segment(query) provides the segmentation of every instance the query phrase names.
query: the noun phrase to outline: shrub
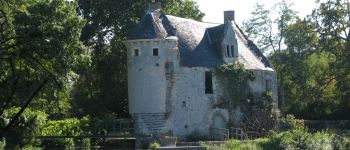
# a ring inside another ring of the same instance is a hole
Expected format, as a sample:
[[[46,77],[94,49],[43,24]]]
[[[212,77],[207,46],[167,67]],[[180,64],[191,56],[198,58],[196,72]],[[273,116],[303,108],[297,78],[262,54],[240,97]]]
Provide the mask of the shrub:
[[[24,147],[31,146],[39,146],[40,144],[40,140],[33,138],[36,136],[40,135],[40,130],[39,126],[45,123],[47,116],[48,115],[43,112],[39,111],[34,111],[30,109],[26,109],[17,121],[17,125],[16,128],[13,128],[8,131],[5,137],[5,138],[0,140],[0,147],[4,147],[4,149],[23,149]],[[9,122],[12,116],[18,112],[20,108],[11,108],[6,110],[5,110],[3,114],[0,118],[0,124],[1,128],[5,127]]]
[[[293,115],[289,114],[287,115],[286,116],[286,117],[280,119],[280,129],[284,131],[297,129],[298,130],[303,130],[305,129],[304,120],[300,119],[296,119]]]
[[[49,121],[45,124],[40,127],[42,132],[41,133],[42,136],[54,136],[52,135],[59,136],[78,136],[84,133],[84,129],[88,127],[88,121],[89,121],[88,117],[85,117],[81,119],[73,118],[62,120],[51,120]],[[58,148],[64,148],[68,149],[74,146],[74,140],[70,138],[65,138],[67,139],[61,139],[46,141],[43,142],[43,146],[47,148],[53,147]]]
[[[156,148],[160,147],[160,144],[156,142],[154,142],[150,144],[149,147],[151,150],[155,150]]]
[[[350,138],[348,137],[344,137],[336,135],[335,135],[333,139],[332,140],[332,144],[333,148],[331,149],[338,150],[343,150],[350,149]]]
[[[350,149],[350,142],[349,138],[338,136],[325,131],[318,132],[313,134],[308,132],[305,130],[296,129],[296,130],[285,131],[277,134],[274,132],[270,138],[260,138],[262,139],[244,141],[232,140],[229,141],[224,144],[218,145],[209,145],[201,144],[210,149],[217,150],[215,149],[238,150],[242,150],[246,149],[253,150],[262,150],[260,149],[269,150],[301,149],[312,150],[328,150],[332,149],[337,150],[341,150]]]
[[[223,144],[218,145],[210,144],[202,144],[210,150],[219,150],[217,149],[224,150],[263,150],[263,147],[256,141],[243,141],[235,140],[231,140]]]

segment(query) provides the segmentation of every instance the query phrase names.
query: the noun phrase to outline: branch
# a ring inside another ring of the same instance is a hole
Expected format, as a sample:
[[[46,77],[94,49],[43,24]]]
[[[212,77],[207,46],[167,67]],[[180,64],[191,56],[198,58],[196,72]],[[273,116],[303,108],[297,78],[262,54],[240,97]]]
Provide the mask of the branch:
[[[0,116],[1,116],[6,108],[7,107],[9,106],[10,102],[12,99],[15,93],[17,86],[19,78],[18,75],[15,80],[13,85],[11,87],[11,92],[9,96],[3,104],[0,110]]]
[[[269,35],[269,39],[268,37],[270,43],[272,47],[274,52],[276,51],[276,49],[273,43],[272,36],[272,27],[273,26],[269,25],[270,29]]]
[[[28,107],[31,102],[35,97],[48,82],[49,81],[49,77],[46,77],[46,78],[42,80],[40,84],[38,86],[26,101],[25,103],[18,112],[14,115],[9,123],[2,129],[1,128],[0,134],[0,138],[2,138],[6,135],[6,131],[7,132],[12,128],[19,118],[23,113],[27,107]]]

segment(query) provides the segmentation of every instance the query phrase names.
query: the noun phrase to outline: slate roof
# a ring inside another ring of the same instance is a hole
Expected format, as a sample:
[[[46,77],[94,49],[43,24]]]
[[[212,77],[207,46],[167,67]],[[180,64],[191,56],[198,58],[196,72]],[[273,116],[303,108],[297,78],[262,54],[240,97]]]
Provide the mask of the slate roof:
[[[188,67],[202,67],[213,68],[216,66],[224,63],[220,50],[220,44],[222,39],[224,38],[225,28],[228,24],[205,23],[173,16],[167,15],[157,12],[150,12],[142,18],[140,22],[134,30],[128,37],[128,40],[164,38],[172,36],[177,36],[178,40],[178,46],[180,53],[180,65]],[[268,60],[260,51],[254,43],[245,36],[240,28],[234,23],[232,25],[235,32],[238,44],[238,48],[239,54],[238,61],[244,64],[246,69],[267,70],[272,70],[271,64]]]

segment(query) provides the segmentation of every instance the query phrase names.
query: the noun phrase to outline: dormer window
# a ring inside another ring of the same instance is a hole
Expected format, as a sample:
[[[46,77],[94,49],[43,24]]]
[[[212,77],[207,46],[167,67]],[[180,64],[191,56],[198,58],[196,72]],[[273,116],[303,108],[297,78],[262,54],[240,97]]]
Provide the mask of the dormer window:
[[[139,56],[139,49],[134,49],[134,55],[135,57]]]
[[[158,48],[153,48],[153,56],[158,56],[159,54]]]
[[[227,45],[227,50],[226,48],[227,56],[228,57],[230,57],[230,52],[229,45]]]
[[[232,46],[231,44],[231,53],[232,57],[235,57],[234,48],[233,44]]]

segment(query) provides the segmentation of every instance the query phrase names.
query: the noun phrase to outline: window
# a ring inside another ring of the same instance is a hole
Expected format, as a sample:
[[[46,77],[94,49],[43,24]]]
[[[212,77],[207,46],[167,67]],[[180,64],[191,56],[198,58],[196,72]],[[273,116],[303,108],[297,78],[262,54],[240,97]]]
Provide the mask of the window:
[[[205,74],[205,93],[208,94],[213,94],[213,88],[212,77],[212,73],[210,71],[206,71]]]
[[[159,54],[158,55],[159,51],[158,53],[158,48],[153,48],[153,56],[158,56]]]
[[[230,57],[230,54],[229,45],[227,45],[227,57]]]
[[[272,81],[270,80],[266,80],[266,91],[268,92],[272,90]]]
[[[235,57],[234,51],[234,47],[235,46],[231,45],[231,53],[232,57]]]
[[[134,56],[139,56],[139,49],[134,49]]]

